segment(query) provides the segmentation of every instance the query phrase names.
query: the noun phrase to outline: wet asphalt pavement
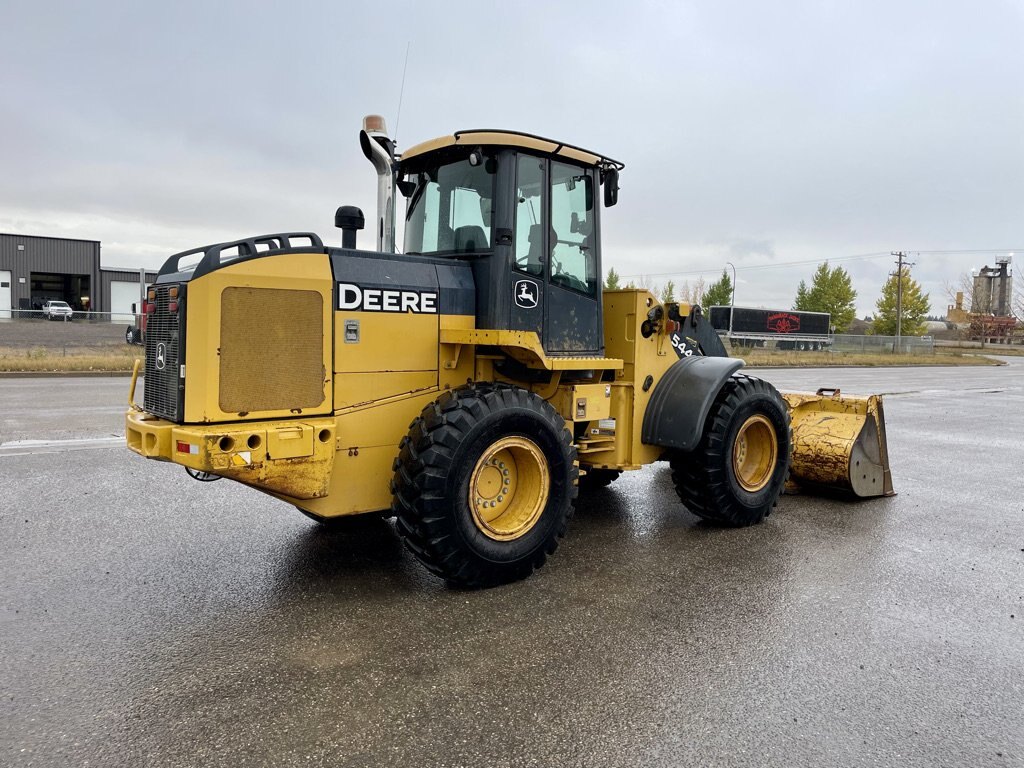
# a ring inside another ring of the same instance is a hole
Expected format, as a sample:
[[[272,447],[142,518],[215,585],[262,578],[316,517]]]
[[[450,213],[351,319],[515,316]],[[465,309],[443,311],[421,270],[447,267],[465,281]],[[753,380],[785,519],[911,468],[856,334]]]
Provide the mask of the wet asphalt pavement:
[[[677,503],[665,464],[625,475],[608,489],[582,499],[567,539],[549,564],[526,582],[483,592],[448,591],[402,550],[389,524],[369,522],[350,532],[328,532],[277,501],[231,482],[194,483],[177,467],[147,461],[103,440],[119,433],[127,379],[0,379],[0,765],[9,766],[795,766],[1003,766],[1024,765],[1024,357],[1000,368],[773,370],[761,373],[783,389],[841,386],[845,392],[884,392],[895,498],[853,503],[787,496],[763,526],[726,531],[702,524]]]

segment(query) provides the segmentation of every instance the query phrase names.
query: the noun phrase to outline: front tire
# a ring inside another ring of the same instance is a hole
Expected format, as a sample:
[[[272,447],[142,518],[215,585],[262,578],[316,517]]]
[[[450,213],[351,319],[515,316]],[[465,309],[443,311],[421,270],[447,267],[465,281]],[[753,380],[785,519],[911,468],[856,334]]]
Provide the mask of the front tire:
[[[788,475],[791,450],[791,436],[788,410],[780,394],[770,383],[745,375],[736,375],[726,381],[709,411],[700,443],[692,452],[678,452],[671,457],[672,478],[679,497],[691,512],[706,520],[733,527],[742,527],[759,523],[768,516],[777,503]]]
[[[539,396],[516,387],[495,384],[474,386],[448,392],[423,410],[402,442],[391,487],[398,532],[408,549],[431,571],[455,587],[487,587],[524,578],[543,565],[565,533],[575,497],[578,468],[571,435],[559,414]]]

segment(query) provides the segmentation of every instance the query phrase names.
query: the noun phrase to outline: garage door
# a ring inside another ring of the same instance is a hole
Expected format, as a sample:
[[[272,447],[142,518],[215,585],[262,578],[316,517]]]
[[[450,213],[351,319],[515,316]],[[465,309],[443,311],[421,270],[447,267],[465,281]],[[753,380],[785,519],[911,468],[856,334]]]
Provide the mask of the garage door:
[[[135,319],[131,309],[132,304],[138,304],[140,296],[139,283],[136,281],[132,282],[122,281],[111,281],[111,297],[110,310],[112,314],[111,321],[117,323],[132,323]]]
[[[12,276],[10,271],[0,271],[0,318],[10,318],[12,306],[11,301],[11,282]]]

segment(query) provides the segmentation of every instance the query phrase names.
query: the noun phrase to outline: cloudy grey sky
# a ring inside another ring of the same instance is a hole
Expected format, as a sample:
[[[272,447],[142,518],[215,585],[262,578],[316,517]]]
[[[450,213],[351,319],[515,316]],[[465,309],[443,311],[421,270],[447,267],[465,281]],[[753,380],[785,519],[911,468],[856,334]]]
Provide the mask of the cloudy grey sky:
[[[501,127],[539,133],[603,152],[626,163],[619,205],[604,216],[605,267],[655,280],[714,279],[728,259],[738,270],[737,304],[789,307],[798,281],[813,274],[814,261],[909,249],[936,313],[947,304],[942,284],[1001,255],[977,251],[1024,248],[1024,3],[995,0],[916,2],[829,1],[813,2],[360,3],[336,2],[8,2],[0,35],[0,231],[102,240],[105,266],[157,266],[173,251],[258,233],[309,228],[334,241],[333,210],[344,202],[374,209],[374,178],[356,143],[362,115],[379,111],[394,130],[407,42],[411,52],[397,137],[402,147],[465,127]],[[871,311],[892,261],[886,256],[838,260],[853,275],[861,315]]]

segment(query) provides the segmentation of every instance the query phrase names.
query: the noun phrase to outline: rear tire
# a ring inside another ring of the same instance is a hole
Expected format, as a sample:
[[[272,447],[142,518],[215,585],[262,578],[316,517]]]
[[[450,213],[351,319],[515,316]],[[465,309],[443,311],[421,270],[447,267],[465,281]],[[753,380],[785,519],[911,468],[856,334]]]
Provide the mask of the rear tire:
[[[408,549],[431,571],[455,587],[486,587],[522,579],[544,564],[565,533],[576,493],[578,470],[572,437],[560,415],[543,399],[522,389],[506,385],[490,384],[449,391],[425,408],[401,443],[391,487],[398,532]]]
[[[735,375],[725,382],[709,412],[699,446],[691,452],[676,452],[670,459],[673,481],[680,498],[690,511],[703,519],[727,526],[742,527],[759,523],[768,516],[777,503],[788,475],[791,450],[791,435],[788,409],[778,391],[769,383],[754,377]]]

